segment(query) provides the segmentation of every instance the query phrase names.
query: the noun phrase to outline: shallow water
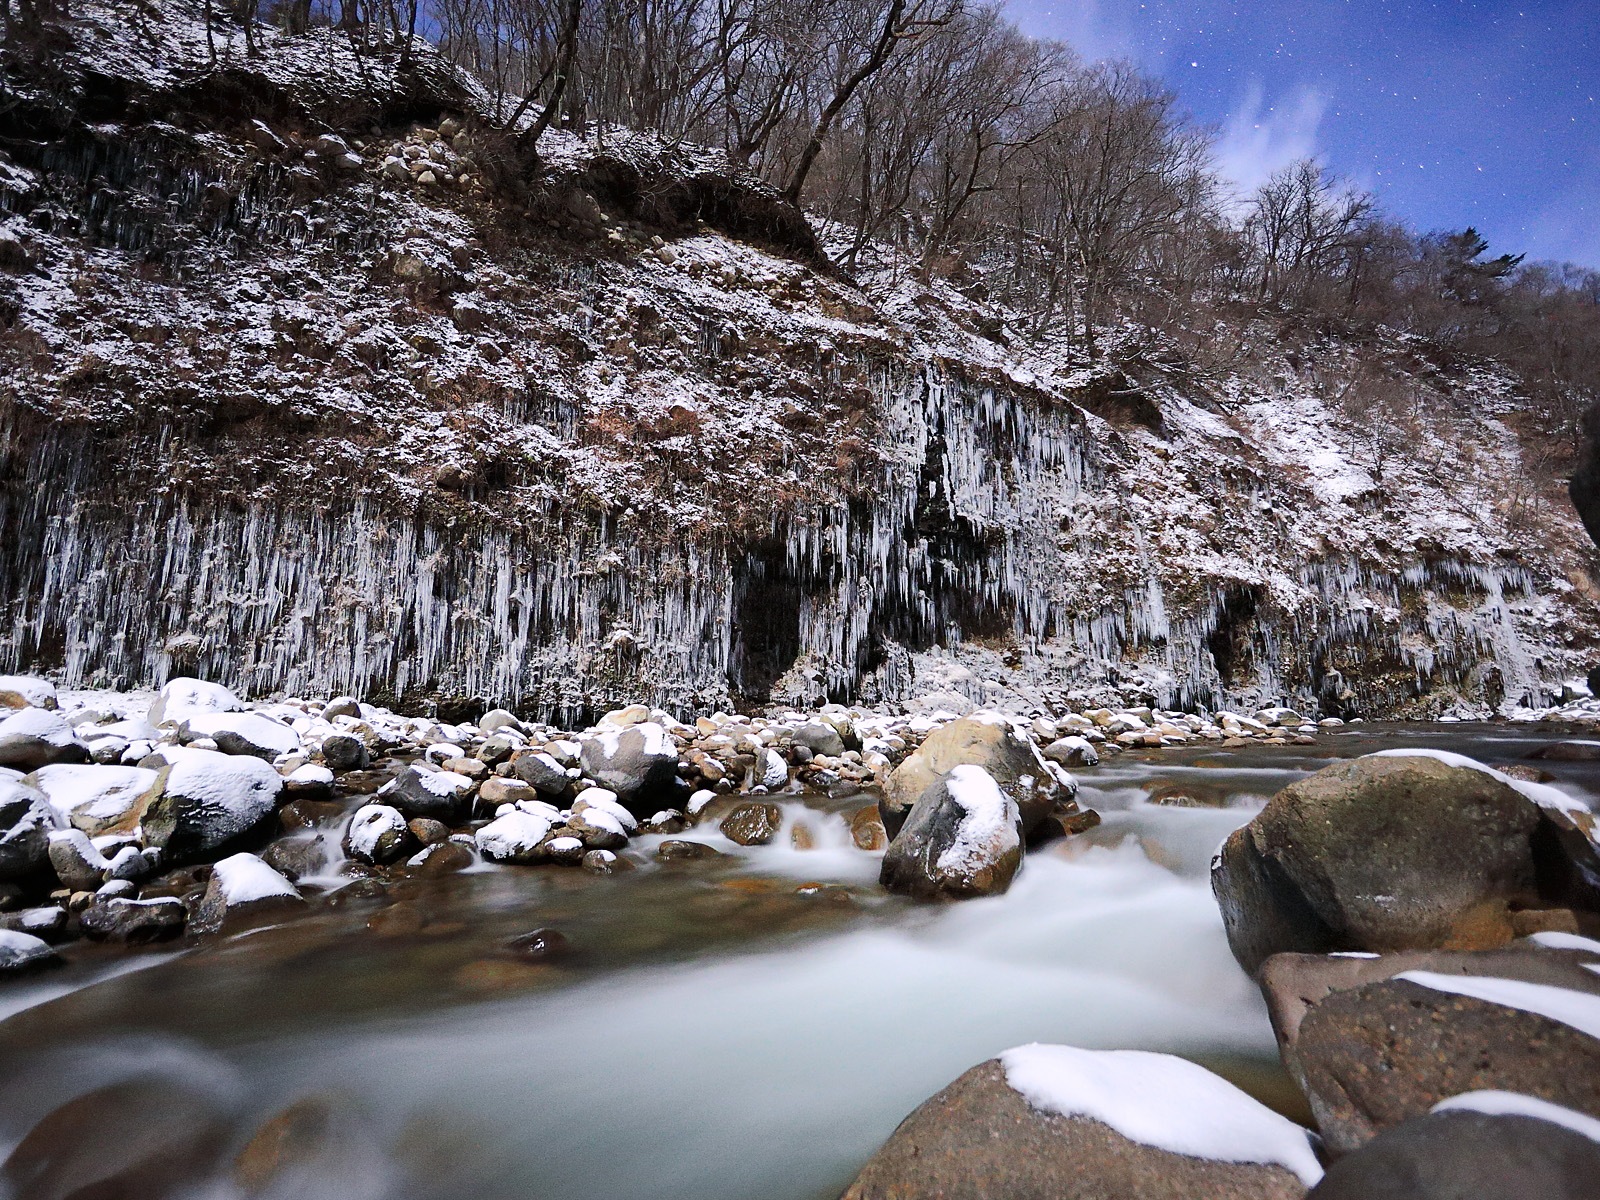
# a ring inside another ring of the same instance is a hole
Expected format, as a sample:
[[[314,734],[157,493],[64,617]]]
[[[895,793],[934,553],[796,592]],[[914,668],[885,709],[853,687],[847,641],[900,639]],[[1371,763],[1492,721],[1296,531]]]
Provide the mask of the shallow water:
[[[974,1063],[1027,1040],[1165,1050],[1198,1058],[1294,1113],[1258,993],[1230,958],[1206,874],[1213,849],[1276,789],[1338,757],[1401,745],[1426,745],[1508,762],[1553,739],[1549,729],[1460,726],[1364,728],[1322,737],[1316,747],[1196,748],[1115,759],[1079,774],[1082,802],[1103,811],[1101,828],[1033,855],[1007,896],[921,909],[875,891],[876,857],[852,848],[840,814],[863,800],[789,805],[788,822],[805,822],[817,849],[738,848],[713,833],[698,833],[730,856],[600,879],[554,868],[492,870],[419,883],[401,894],[416,920],[397,937],[367,927],[379,909],[357,901],[197,950],[120,958],[96,951],[60,972],[0,991],[0,1155],[50,1113],[51,1168],[17,1195],[67,1194],[55,1185],[103,1157],[108,1119],[120,1132],[160,1109],[130,1081],[158,1082],[158,1094],[185,1096],[216,1121],[209,1143],[162,1150],[186,1182],[174,1195],[238,1197],[232,1161],[264,1119],[305,1096],[327,1098],[327,1112],[269,1195],[354,1200],[363,1197],[822,1197],[835,1194],[907,1111]],[[542,926],[564,932],[571,952],[546,963],[514,962],[500,950],[506,938]],[[1571,791],[1597,793],[1596,763],[1544,763]],[[97,1110],[65,1102],[108,1087]],[[1188,806],[1150,803],[1152,793],[1183,793]]]

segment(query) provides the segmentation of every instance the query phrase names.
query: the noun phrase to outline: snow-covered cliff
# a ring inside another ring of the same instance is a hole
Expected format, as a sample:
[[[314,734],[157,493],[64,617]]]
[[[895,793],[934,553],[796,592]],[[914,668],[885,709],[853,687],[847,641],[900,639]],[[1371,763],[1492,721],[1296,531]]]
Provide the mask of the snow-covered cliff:
[[[1537,701],[1586,666],[1596,640],[1592,550],[1565,504],[1511,493],[1524,452],[1508,423],[1512,383],[1491,364],[1441,364],[1398,335],[1356,345],[1263,319],[1217,327],[1237,348],[1226,368],[1198,363],[1157,338],[1093,369],[1008,327],[1003,311],[880,263],[850,279],[829,268],[772,197],[700,156],[618,133],[597,144],[554,135],[548,181],[528,190],[492,184],[494,144],[471,120],[480,95],[425,52],[408,72],[325,31],[293,39],[267,32],[256,55],[219,25],[214,63],[195,5],[169,0],[136,29],[111,5],[79,4],[70,47],[48,70],[11,62],[19,135],[0,144],[0,669],[52,669],[68,682],[151,683],[191,671],[258,693],[359,691],[408,703],[493,699],[567,719],[640,698],[684,712],[764,699],[909,701],[936,692],[1027,708],[1111,698],[1209,706],[1282,700],[1364,715]],[[1344,402],[1353,381],[1379,377],[1411,397],[1403,438]]]

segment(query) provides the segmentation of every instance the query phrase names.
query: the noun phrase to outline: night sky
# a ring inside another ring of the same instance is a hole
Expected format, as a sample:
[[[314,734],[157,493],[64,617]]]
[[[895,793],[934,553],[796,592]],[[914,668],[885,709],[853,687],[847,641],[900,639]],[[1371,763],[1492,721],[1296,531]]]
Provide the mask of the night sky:
[[[1088,58],[1127,57],[1174,88],[1190,113],[1221,131],[1218,166],[1247,190],[1273,169],[1306,154],[1317,154],[1333,169],[1377,194],[1384,209],[1423,231],[1477,226],[1496,251],[1527,252],[1529,259],[1569,260],[1600,268],[1600,0],[1529,4],[1358,0],[1190,0],[1182,2],[1123,0],[1009,0],[1008,11],[1029,33],[1065,40]]]

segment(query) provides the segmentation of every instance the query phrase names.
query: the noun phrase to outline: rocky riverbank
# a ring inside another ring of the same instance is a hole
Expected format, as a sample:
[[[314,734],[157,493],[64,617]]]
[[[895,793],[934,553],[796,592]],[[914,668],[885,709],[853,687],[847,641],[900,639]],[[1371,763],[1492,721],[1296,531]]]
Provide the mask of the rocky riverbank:
[[[1212,865],[1212,881],[1234,955],[1263,989],[1285,1068],[1302,1093],[1316,1130],[1302,1128],[1191,1062],[1163,1055],[1026,1045],[974,1068],[907,1117],[846,1193],[848,1200],[877,1200],[906,1195],[1041,1197],[1423,1198],[1576,1200],[1593,1195],[1600,1159],[1600,863],[1594,815],[1582,800],[1538,781],[1528,763],[1504,773],[1454,753],[1394,749],[1332,765],[1285,788],[1226,841]],[[1600,753],[1595,742],[1563,742],[1540,751],[1539,757],[1567,759]]]

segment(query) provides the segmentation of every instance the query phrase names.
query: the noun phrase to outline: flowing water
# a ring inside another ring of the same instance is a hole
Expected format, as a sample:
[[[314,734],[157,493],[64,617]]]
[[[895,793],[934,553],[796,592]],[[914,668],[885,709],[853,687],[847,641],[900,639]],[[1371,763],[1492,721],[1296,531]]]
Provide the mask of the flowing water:
[[[814,848],[737,848],[711,831],[691,833],[727,852],[725,859],[652,866],[608,879],[552,868],[483,870],[401,886],[382,906],[352,896],[298,920],[185,951],[166,948],[131,957],[93,951],[56,973],[0,988],[0,1158],[24,1141],[0,1185],[0,1196],[66,1196],[108,1163],[145,1155],[183,1183],[172,1194],[213,1200],[244,1195],[311,1198],[746,1197],[804,1200],[834,1195],[906,1113],[969,1066],[1012,1045],[1034,1040],[1171,1051],[1198,1059],[1295,1115],[1259,995],[1230,957],[1206,875],[1215,846],[1280,787],[1338,757],[1396,745],[1431,745],[1503,763],[1553,739],[1542,729],[1460,726],[1360,728],[1320,738],[1317,747],[1198,748],[1122,757],[1081,773],[1082,799],[1106,817],[1094,832],[1033,854],[1007,896],[936,908],[913,906],[876,891],[877,856],[853,848],[842,813],[867,800],[790,802],[785,833],[802,824]],[[534,961],[508,956],[505,941],[539,927],[564,933],[567,952]],[[1546,763],[1567,789],[1600,793],[1595,764]],[[288,1116],[240,1156],[265,1120],[299,1102]]]

